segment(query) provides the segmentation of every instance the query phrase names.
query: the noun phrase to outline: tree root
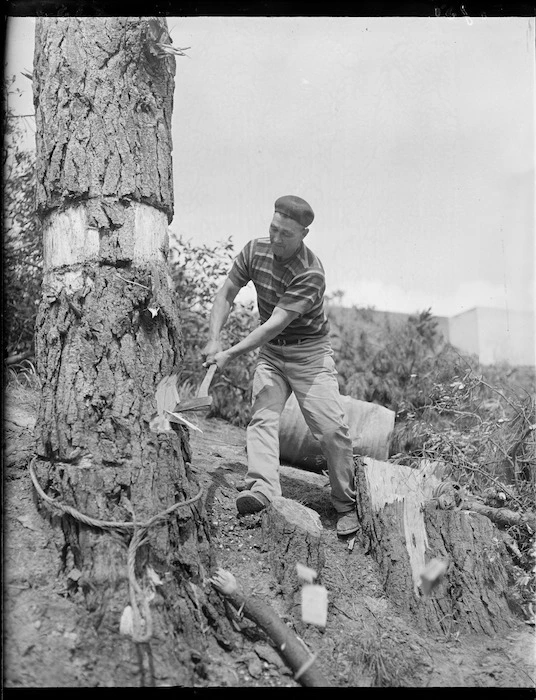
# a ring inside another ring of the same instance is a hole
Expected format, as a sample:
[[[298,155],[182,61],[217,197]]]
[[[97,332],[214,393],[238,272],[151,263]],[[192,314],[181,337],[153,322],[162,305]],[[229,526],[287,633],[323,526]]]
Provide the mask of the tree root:
[[[246,596],[233,575],[222,569],[218,569],[210,582],[239,612],[259,626],[270,638],[276,645],[278,651],[294,674],[294,679],[303,686],[310,687],[327,687],[331,685],[323,676],[315,664],[316,657],[309,652],[304,644],[298,637],[279,617],[272,607],[254,595]]]

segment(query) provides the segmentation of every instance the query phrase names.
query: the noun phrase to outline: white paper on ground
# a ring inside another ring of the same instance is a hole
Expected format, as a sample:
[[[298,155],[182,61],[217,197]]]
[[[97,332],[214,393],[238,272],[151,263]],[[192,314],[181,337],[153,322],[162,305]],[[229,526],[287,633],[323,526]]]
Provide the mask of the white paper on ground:
[[[302,588],[301,598],[302,618],[303,622],[323,627],[325,627],[327,623],[328,595],[327,589],[323,586],[314,584],[305,584]]]

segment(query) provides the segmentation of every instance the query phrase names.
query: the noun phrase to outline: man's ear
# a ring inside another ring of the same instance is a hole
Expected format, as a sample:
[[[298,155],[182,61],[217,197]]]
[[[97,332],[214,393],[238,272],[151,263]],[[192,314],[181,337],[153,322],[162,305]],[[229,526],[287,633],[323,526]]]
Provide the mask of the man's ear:
[[[302,233],[303,238],[305,238],[307,235],[309,231],[309,229],[307,228],[305,228]]]

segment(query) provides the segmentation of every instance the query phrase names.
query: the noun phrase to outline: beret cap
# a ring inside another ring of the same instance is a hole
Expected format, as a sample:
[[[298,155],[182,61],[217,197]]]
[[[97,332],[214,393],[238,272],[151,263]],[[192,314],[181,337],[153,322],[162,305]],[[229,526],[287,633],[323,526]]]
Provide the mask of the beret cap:
[[[300,197],[292,195],[286,195],[277,199],[275,203],[275,211],[290,217],[304,227],[308,227],[312,222],[314,218],[314,213],[310,205]]]

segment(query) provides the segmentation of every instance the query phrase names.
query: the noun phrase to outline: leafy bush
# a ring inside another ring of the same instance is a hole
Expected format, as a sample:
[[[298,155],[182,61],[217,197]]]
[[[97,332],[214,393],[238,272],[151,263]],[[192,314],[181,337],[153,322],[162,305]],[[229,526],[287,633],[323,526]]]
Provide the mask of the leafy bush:
[[[173,279],[181,313],[185,353],[179,383],[183,386],[187,384],[192,388],[198,386],[206,371],[202,366],[203,361],[201,351],[208,339],[208,322],[214,297],[229,271],[233,260],[233,245],[230,238],[211,246],[203,245],[197,246],[190,241],[172,236],[170,244],[171,275]],[[214,401],[209,415],[222,418],[242,427],[248,424],[250,416],[251,383],[257,352],[246,354],[228,365],[223,372],[216,375],[211,388]],[[258,323],[258,315],[253,303],[245,304],[237,302],[232,310],[221,334],[224,348],[234,345],[247,335]]]
[[[429,310],[408,317],[406,321],[394,324],[387,320],[383,326],[375,320],[371,310],[354,308],[341,315],[342,310],[328,305],[328,314],[332,328],[336,361],[341,380],[341,391],[354,398],[377,403],[393,410],[401,416],[407,409],[426,404],[435,380],[446,381],[455,375],[460,357],[456,351],[444,342],[437,330],[437,322]]]
[[[379,324],[371,309],[342,309],[327,305],[334,336],[335,358],[340,375],[341,391],[357,399],[376,402],[395,411],[396,417],[390,460],[413,467],[425,459],[443,464],[450,479],[486,505],[497,507],[504,506],[515,512],[525,513],[533,511],[536,469],[535,442],[536,419],[535,408],[536,381],[534,367],[514,368],[507,366],[480,367],[476,357],[463,355],[444,341],[429,310],[409,317],[404,322]],[[534,577],[525,575],[534,568],[534,535],[529,526],[516,526],[507,527],[505,532],[516,555],[518,570],[514,578],[518,602],[527,604],[536,591]]]
[[[21,357],[34,355],[34,327],[42,279],[42,261],[41,238],[37,216],[35,212],[35,152],[23,148],[24,131],[20,119],[8,107],[4,112],[3,168],[4,179],[3,192],[3,246],[4,288],[4,354],[9,357],[17,356]],[[15,77],[4,83],[4,103],[6,104]]]

